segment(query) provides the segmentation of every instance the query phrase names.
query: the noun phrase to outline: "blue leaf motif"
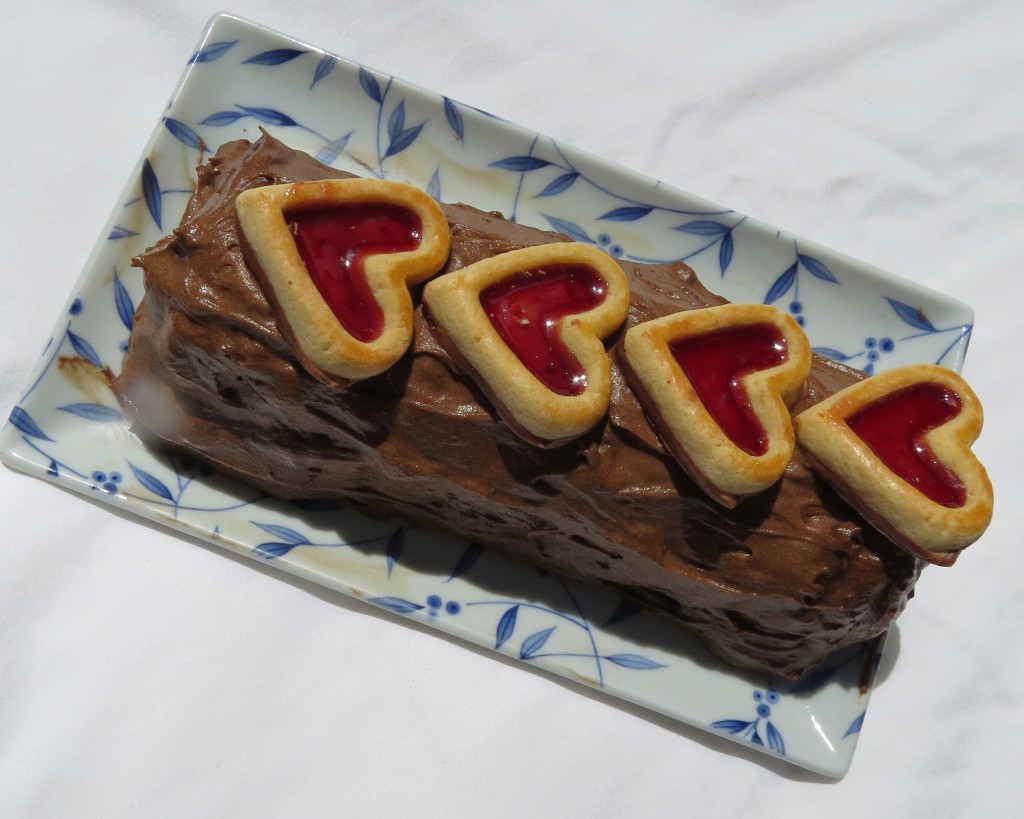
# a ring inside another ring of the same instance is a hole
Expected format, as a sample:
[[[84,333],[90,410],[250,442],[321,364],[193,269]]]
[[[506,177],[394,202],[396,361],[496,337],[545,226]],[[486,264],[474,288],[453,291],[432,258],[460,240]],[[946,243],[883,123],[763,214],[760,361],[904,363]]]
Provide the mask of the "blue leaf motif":
[[[535,170],[549,166],[551,162],[536,157],[522,155],[509,157],[490,163],[489,166],[503,170],[518,172],[526,172]]]
[[[162,229],[161,221],[162,203],[159,183],[148,157],[143,161],[141,180],[143,195],[148,209],[158,229]]]
[[[56,461],[53,459],[51,459],[47,469],[47,474],[53,477],[58,477],[59,473]]]
[[[607,627],[625,621],[635,616],[643,610],[641,606],[631,600],[623,599],[602,626]]]
[[[711,220],[696,220],[672,227],[672,230],[678,231],[694,235],[707,236],[718,236],[728,232],[729,228],[725,225]]]
[[[215,60],[221,57],[233,46],[239,41],[237,40],[212,43],[205,46],[195,53],[189,60],[189,64],[207,63]]]
[[[839,284],[839,282],[826,265],[816,258],[803,254],[797,254],[798,261],[815,277],[826,282]]]
[[[383,597],[368,598],[369,602],[373,603],[392,612],[400,614],[408,614],[423,609],[425,606],[397,597],[387,596]]]
[[[464,574],[471,569],[485,550],[484,546],[477,542],[473,542],[462,552],[457,561],[448,580],[454,579]]]
[[[855,718],[846,731],[843,738],[845,738],[860,732],[862,728],[866,713],[867,712],[863,712]]]
[[[379,104],[382,104],[383,98],[379,84],[376,77],[364,68],[360,66],[359,71],[359,79],[360,85],[366,94]]]
[[[452,129],[458,137],[460,141],[464,141],[464,124],[463,117],[452,100],[446,96],[444,98],[444,110],[447,121]]]
[[[154,476],[129,462],[129,465],[138,482],[148,491],[173,503],[174,499],[172,493],[164,483]]]
[[[331,165],[338,158],[345,149],[353,133],[351,131],[341,137],[328,143],[317,153],[315,158],[323,164]]]
[[[236,111],[223,111],[212,114],[200,122],[200,125],[219,127],[230,125],[247,115]]]
[[[439,168],[436,169],[429,182],[426,191],[432,198],[439,202],[441,201],[441,193],[439,172]]]
[[[781,735],[772,722],[768,721],[766,724],[766,731],[768,742],[768,747],[781,755],[785,755],[785,744]]]
[[[764,743],[758,731],[755,729],[751,736],[751,741],[754,745],[763,747]]]
[[[123,416],[117,409],[100,404],[83,402],[59,407],[57,409],[71,414],[86,420],[98,422],[112,422],[122,420]]]
[[[115,272],[114,281],[114,291],[115,303],[118,314],[122,322],[129,331],[133,329],[134,307],[130,295]]]
[[[719,261],[720,271],[723,276],[732,259],[733,255],[734,245],[731,231],[724,234],[719,251]]]
[[[390,576],[394,567],[398,561],[403,550],[405,541],[405,532],[404,527],[399,526],[392,534],[389,538],[386,547],[386,559],[388,576]]]
[[[293,546],[306,545],[311,545],[311,541],[304,535],[295,530],[288,527],[276,524],[264,524],[252,521],[259,528]]]
[[[163,121],[166,128],[175,138],[189,147],[200,150],[204,149],[201,139],[195,131],[187,125],[175,119],[166,116]]]
[[[338,58],[329,54],[325,54],[320,61],[316,63],[316,71],[313,72],[313,80],[309,85],[310,90],[317,83],[322,80],[334,71],[334,67],[338,65]]]
[[[405,125],[405,105],[403,98],[391,113],[388,122],[388,135],[392,143],[395,141],[404,129]]]
[[[923,310],[912,306],[889,297],[884,297],[902,321],[917,329],[929,332],[938,332],[933,325],[927,318]]]
[[[748,728],[752,723],[748,721],[738,720],[721,720],[712,723],[711,727],[713,728],[727,731],[733,734],[739,733]]]
[[[653,207],[649,206],[623,206],[609,211],[601,216],[597,217],[599,220],[616,221],[622,222],[639,220],[653,211]]]
[[[9,420],[12,425],[27,436],[53,442],[54,440],[44,433],[27,412],[20,407],[15,406],[10,413]]]
[[[496,631],[496,639],[495,650],[500,649],[502,645],[510,639],[514,631],[516,624],[519,607],[518,605],[514,605],[505,612],[500,619]]]
[[[779,276],[772,285],[765,297],[764,303],[768,305],[772,304],[780,298],[792,287],[796,280],[798,267],[795,262]]]
[[[493,119],[501,121],[506,121],[500,117],[485,110],[471,106],[471,108],[487,118]]]
[[[239,106],[243,111],[264,123],[282,127],[291,127],[299,125],[296,121],[289,116],[275,109],[262,107],[253,107]]]
[[[522,660],[528,660],[534,657],[546,643],[556,627],[550,627],[531,635],[523,640],[520,651],[519,658]]]
[[[101,370],[103,365],[99,357],[91,345],[82,338],[69,330],[66,333],[67,337],[76,353],[81,357]]]
[[[576,241],[595,244],[595,242],[581,227],[571,221],[545,214],[541,214],[551,225],[553,229],[568,236]]]
[[[838,362],[844,362],[850,359],[851,357],[833,348],[825,347],[813,347],[812,351],[817,354]]]
[[[407,129],[401,132],[389,145],[384,158],[393,156],[408,148],[415,140],[421,131],[425,123],[420,124]]]
[[[255,553],[268,559],[272,559],[284,556],[290,552],[298,544],[274,542],[266,542],[257,545],[253,549]]]
[[[310,90],[319,82],[328,76],[332,72],[336,65],[337,59],[331,55],[326,55],[319,61],[315,70],[313,79],[310,86]]]
[[[120,226],[114,226],[108,235],[108,240],[116,240],[138,235],[137,232],[131,230]]]
[[[306,53],[304,50],[281,48],[262,52],[251,57],[245,60],[242,64],[251,64],[269,66],[274,66],[286,63]]]
[[[572,186],[572,185],[581,175],[577,172],[573,171],[559,176],[547,185],[540,193],[536,194],[537,198],[556,195],[563,192]]]
[[[611,655],[605,657],[608,661],[625,668],[636,670],[648,670],[667,667],[666,666],[639,655],[628,653]]]

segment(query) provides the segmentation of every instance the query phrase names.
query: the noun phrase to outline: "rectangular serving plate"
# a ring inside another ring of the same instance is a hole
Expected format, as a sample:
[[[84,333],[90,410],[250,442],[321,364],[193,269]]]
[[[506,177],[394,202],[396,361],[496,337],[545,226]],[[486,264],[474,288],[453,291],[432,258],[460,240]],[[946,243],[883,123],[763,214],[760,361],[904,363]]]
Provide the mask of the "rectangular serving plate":
[[[852,761],[879,655],[876,643],[838,653],[798,682],[733,669],[709,654],[689,633],[602,590],[580,587],[484,548],[399,521],[372,521],[343,505],[283,503],[221,477],[198,465],[145,447],[131,432],[109,388],[109,376],[119,370],[143,287],[129,260],[176,226],[195,185],[194,167],[212,155],[211,147],[238,138],[258,139],[259,128],[339,169],[416,184],[444,202],[460,201],[603,248],[614,257],[637,261],[686,260],[709,287],[731,300],[771,303],[797,318],[817,351],[870,372],[910,363],[933,362],[961,369],[974,318],[967,306],[725,208],[627,171],[476,109],[224,13],[212,18],[58,320],[50,339],[1,435],[0,456],[10,466],[423,623],[453,635],[828,776],[842,777]]]

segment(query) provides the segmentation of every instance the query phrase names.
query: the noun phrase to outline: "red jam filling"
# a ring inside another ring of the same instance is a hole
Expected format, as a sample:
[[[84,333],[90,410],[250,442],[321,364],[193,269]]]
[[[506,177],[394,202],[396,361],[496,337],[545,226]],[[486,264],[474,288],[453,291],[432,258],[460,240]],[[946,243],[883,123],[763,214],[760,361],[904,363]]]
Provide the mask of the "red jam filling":
[[[313,282],[341,324],[353,337],[362,342],[369,342],[379,337],[384,329],[384,315],[365,276],[364,263],[367,256],[415,250],[421,242],[420,218],[407,208],[385,203],[359,203],[355,204],[297,209],[286,214],[286,219],[293,235],[301,258]]]
[[[962,507],[966,501],[966,490],[957,475],[928,449],[923,439],[928,432],[954,418],[961,411],[961,402],[957,395],[940,384],[926,383],[908,387],[876,400],[849,418],[847,424],[893,472],[938,504],[951,508]]]
[[[520,272],[485,289],[480,296],[481,304],[493,326],[508,346],[533,375],[558,395],[575,396],[583,393],[587,385],[586,374],[579,362],[560,339],[557,329],[558,322],[566,316],[585,312],[599,305],[606,297],[607,285],[596,271],[586,265],[556,264],[533,270]]]
[[[742,378],[751,372],[771,368],[783,363],[788,358],[788,349],[784,335],[773,325],[765,323],[730,327],[669,343],[670,351],[682,368],[704,406],[728,437],[743,451],[756,457],[765,454],[768,448],[767,436],[742,385]]]

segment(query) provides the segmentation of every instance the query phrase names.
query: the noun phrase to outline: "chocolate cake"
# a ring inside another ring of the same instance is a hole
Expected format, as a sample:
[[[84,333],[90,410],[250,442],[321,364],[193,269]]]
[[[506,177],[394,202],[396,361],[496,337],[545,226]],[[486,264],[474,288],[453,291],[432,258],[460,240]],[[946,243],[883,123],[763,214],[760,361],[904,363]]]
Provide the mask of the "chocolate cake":
[[[395,514],[472,539],[573,578],[610,585],[692,629],[712,651],[734,665],[795,678],[839,648],[883,633],[905,605],[922,564],[870,527],[810,470],[798,449],[781,482],[730,510],[714,502],[689,479],[662,444],[612,356],[611,408],[604,421],[580,439],[553,448],[534,447],[512,432],[443,348],[415,292],[414,342],[411,351],[385,373],[337,389],[306,373],[240,250],[234,198],[251,186],[345,176],[265,134],[259,141],[226,143],[199,172],[197,189],[177,230],[136,260],[145,273],[145,290],[116,392],[136,427],[164,445],[188,451],[223,472],[282,498],[346,498],[374,513]],[[681,310],[721,304],[683,263],[648,265],[622,263],[632,293],[626,326]],[[443,206],[452,230],[448,272],[512,249],[566,240],[463,205]],[[863,376],[847,367],[816,357],[794,415]]]

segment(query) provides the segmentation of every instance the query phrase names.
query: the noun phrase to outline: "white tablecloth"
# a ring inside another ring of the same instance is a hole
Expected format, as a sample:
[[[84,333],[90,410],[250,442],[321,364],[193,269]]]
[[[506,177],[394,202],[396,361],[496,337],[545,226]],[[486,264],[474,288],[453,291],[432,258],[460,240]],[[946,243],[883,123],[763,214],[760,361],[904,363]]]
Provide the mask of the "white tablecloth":
[[[583,4],[566,0],[289,3],[237,0],[230,11],[481,108],[960,298],[976,309],[976,328],[964,373],[987,407],[986,429],[975,448],[997,487],[997,514],[990,531],[950,570],[928,569],[892,640],[851,771],[836,783],[561,682],[111,510],[48,484],[0,468],[0,815],[10,817],[440,816],[1009,816],[1023,803],[1024,669],[1021,634],[1024,555],[1013,518],[1022,490],[1021,272],[1024,239],[1024,6],[1011,0],[962,0],[817,4],[804,2]],[[209,16],[218,9],[197,0],[7,4],[0,59],[0,127],[6,180],[0,205],[5,257],[0,285],[0,411],[6,417]]]

